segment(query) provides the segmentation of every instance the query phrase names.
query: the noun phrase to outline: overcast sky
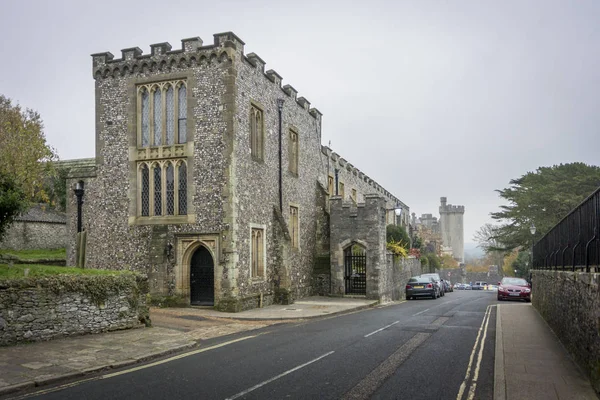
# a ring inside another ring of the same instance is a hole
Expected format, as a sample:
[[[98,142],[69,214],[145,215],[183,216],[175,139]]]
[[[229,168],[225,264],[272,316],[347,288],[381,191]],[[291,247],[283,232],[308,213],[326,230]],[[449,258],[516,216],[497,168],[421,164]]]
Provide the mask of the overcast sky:
[[[323,113],[323,145],[331,141],[331,148],[409,205],[411,212],[438,214],[439,198],[446,195],[450,204],[465,205],[465,242],[471,242],[474,233],[502,203],[494,190],[507,187],[510,180],[542,166],[579,161],[598,166],[600,113],[600,0],[544,0],[400,1],[215,1],[197,0],[93,1],[0,0],[0,93],[41,113],[48,142],[57,149],[61,159],[94,157],[94,86],[91,53],[109,51],[119,58],[121,49],[138,46],[147,54],[150,44],[167,41],[176,49],[181,47],[180,39],[198,36],[211,45],[214,33],[232,31],[246,42],[245,53],[255,52],[289,84]]]

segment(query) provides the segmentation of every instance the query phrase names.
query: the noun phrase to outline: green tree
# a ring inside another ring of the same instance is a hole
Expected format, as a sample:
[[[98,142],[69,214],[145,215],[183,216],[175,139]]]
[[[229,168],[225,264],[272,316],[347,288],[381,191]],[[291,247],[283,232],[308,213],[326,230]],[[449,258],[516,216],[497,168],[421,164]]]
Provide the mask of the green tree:
[[[410,248],[410,239],[408,233],[404,227],[397,225],[391,224],[386,226],[386,239],[388,243],[392,241],[397,242],[401,242],[402,246],[407,250],[411,249]]]
[[[14,179],[0,171],[0,242],[5,234],[8,227],[13,221],[18,214],[26,209],[27,203],[25,196],[20,186],[16,183]]]
[[[423,245],[422,239],[417,235],[415,234],[413,238],[412,244],[412,248],[421,249],[422,249]]]
[[[49,202],[50,198],[44,187],[49,177],[54,175],[53,160],[58,159],[55,151],[47,144],[45,135],[43,131],[43,123],[39,114],[31,109],[22,109],[19,104],[13,105],[10,99],[0,94],[0,172],[6,176],[11,177],[16,184],[20,186],[27,200],[39,202]]]
[[[509,203],[500,207],[501,211],[491,213],[492,218],[498,221],[503,225],[498,226],[494,238],[498,244],[492,249],[503,251],[509,251],[518,247],[528,248],[532,242],[532,236],[530,232],[531,223],[535,224],[537,230],[536,237],[538,238],[546,233],[575,207],[600,186],[600,167],[577,162],[576,163],[562,164],[549,167],[540,167],[534,172],[529,172],[521,177],[510,181],[510,187],[497,191],[502,198]]]

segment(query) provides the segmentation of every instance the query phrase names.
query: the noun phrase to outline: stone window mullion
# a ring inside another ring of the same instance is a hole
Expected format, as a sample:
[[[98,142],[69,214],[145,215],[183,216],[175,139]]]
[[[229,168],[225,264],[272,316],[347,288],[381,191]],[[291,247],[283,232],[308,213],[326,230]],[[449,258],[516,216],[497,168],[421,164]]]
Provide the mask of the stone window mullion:
[[[155,191],[154,184],[154,164],[150,164],[149,167],[149,216],[154,216],[154,209],[155,211],[154,202],[154,195]]]
[[[176,162],[178,163],[174,163],[174,215],[179,215],[179,171],[181,164],[181,162]]]

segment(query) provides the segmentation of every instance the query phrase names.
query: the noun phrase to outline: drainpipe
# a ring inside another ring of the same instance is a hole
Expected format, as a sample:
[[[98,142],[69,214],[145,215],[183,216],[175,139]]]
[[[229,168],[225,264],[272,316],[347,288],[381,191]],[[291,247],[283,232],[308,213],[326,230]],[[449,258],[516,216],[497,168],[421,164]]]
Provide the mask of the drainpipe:
[[[282,180],[282,114],[284,99],[280,98],[277,101],[279,120],[279,152],[278,150],[279,156],[279,205],[280,211],[283,215],[283,203]]]

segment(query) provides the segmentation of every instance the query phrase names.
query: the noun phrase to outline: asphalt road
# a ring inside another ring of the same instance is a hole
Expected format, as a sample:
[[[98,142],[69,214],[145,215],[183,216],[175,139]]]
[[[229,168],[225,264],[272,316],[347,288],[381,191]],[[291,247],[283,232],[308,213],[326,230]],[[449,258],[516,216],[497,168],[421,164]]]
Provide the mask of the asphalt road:
[[[44,393],[31,394],[32,398],[59,399],[287,399],[493,399],[493,385],[495,330],[495,293],[483,291],[456,291],[438,299],[420,299],[321,319],[270,327],[261,331],[229,336],[203,342],[200,349],[178,358],[163,360],[74,383],[70,387],[46,389]]]

